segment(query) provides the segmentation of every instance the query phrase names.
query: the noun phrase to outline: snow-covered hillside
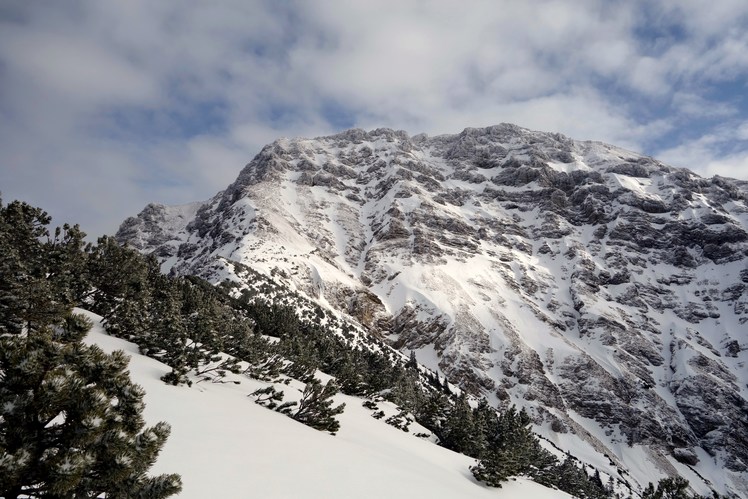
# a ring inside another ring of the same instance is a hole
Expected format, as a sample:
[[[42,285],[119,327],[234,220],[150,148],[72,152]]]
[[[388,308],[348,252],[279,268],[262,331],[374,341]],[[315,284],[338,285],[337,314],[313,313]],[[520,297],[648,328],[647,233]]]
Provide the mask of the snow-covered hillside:
[[[107,335],[99,323],[100,317],[82,311],[96,322],[85,342],[97,344],[107,352],[123,350],[131,356],[130,373],[132,379],[146,389],[145,418],[150,425],[163,420],[171,424],[172,432],[152,472],[181,473],[184,487],[179,497],[188,498],[222,497],[305,498],[407,498],[420,497],[443,498],[569,498],[568,494],[546,488],[523,478],[509,481],[498,491],[478,483],[468,471],[474,460],[402,431],[371,417],[371,412],[360,405],[363,400],[343,395],[337,395],[338,402],[346,402],[346,411],[339,416],[342,426],[336,437],[316,430],[254,403],[247,395],[262,386],[261,382],[238,376],[231,378],[241,383],[199,383],[190,388],[165,385],[159,378],[171,369],[153,359],[140,355],[136,345]]]
[[[613,146],[501,125],[440,137],[412,136],[392,130],[354,131],[313,139],[281,139],[265,147],[227,189],[203,204],[178,207],[151,205],[122,225],[117,238],[161,259],[165,271],[211,277],[217,258],[235,260],[356,320],[373,335],[388,339],[397,348],[416,351],[419,361],[473,392],[485,394],[496,405],[518,404],[530,410],[538,432],[613,476],[623,476],[636,490],[667,475],[681,474],[701,493],[748,493],[748,183],[717,177],[708,179]]]

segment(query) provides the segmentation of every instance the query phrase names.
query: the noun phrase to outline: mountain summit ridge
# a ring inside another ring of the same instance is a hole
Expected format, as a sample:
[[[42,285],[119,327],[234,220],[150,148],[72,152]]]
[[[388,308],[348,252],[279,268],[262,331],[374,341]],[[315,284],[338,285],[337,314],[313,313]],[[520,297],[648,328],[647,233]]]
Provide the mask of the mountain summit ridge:
[[[123,223],[116,238],[161,259],[164,271],[209,277],[216,258],[236,260],[356,320],[397,347],[416,351],[420,361],[471,391],[485,393],[498,405],[516,403],[529,409],[539,432],[563,448],[585,449],[602,468],[627,470],[630,479],[643,485],[666,474],[681,474],[699,490],[748,495],[748,338],[748,182],[717,177],[709,179],[614,146],[503,124],[432,137],[387,129],[353,130],[315,139],[280,139],[265,147],[238,175],[237,180],[207,202],[174,207],[153,204]]]

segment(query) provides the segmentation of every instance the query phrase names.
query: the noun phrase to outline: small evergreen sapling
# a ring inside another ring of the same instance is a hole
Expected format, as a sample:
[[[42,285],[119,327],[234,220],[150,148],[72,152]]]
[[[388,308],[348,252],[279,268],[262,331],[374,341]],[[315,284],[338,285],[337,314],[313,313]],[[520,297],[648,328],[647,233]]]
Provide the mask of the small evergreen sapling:
[[[306,385],[299,403],[293,401],[283,402],[284,392],[276,390],[272,385],[265,388],[259,389],[249,395],[254,398],[256,403],[286,415],[306,425],[321,431],[327,431],[334,435],[340,429],[340,424],[334,417],[342,413],[345,407],[345,403],[332,407],[332,398],[338,391],[338,385],[332,380],[325,385],[313,376],[306,380]]]
[[[339,405],[335,407],[332,406],[333,402],[332,398],[338,391],[337,385],[332,379],[325,386],[317,379],[312,377],[308,380],[304,391],[296,412],[291,415],[292,418],[320,431],[327,431],[334,435],[340,429],[340,424],[335,418],[336,415],[340,414],[344,411],[345,403]]]
[[[408,411],[402,410],[396,414],[389,417],[385,420],[386,423],[392,426],[405,432],[409,432],[409,425],[415,421],[412,416]]]

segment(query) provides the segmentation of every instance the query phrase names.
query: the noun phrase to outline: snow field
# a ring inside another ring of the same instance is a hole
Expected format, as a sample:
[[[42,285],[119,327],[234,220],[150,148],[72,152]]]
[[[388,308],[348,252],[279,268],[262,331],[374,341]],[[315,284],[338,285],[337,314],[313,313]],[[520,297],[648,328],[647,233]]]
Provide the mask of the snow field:
[[[123,350],[130,356],[130,376],[146,390],[144,415],[148,425],[164,420],[172,426],[172,432],[150,474],[180,473],[184,486],[179,498],[229,497],[234,498],[401,498],[514,498],[543,499],[572,497],[562,492],[549,489],[523,478],[508,481],[501,489],[493,489],[476,482],[468,469],[475,461],[410,434],[425,430],[413,423],[408,434],[370,416],[372,411],[361,406],[362,399],[338,394],[336,404],[346,402],[345,412],[339,416],[342,428],[336,436],[310,428],[283,415],[255,404],[247,394],[268,384],[237,376],[241,384],[200,382],[190,388],[169,386],[158,379],[170,369],[156,360],[140,355],[136,345],[107,335],[99,323],[100,317],[81,310],[96,323],[86,340],[87,344],[96,344],[106,351]],[[379,402],[379,406],[388,414],[397,412],[393,405]],[[293,384],[284,389],[291,399],[296,388]]]

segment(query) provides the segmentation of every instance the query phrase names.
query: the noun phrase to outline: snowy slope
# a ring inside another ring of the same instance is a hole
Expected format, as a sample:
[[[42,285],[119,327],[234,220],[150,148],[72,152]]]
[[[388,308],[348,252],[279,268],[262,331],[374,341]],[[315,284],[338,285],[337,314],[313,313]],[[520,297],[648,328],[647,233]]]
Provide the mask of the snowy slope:
[[[718,177],[706,179],[621,148],[505,125],[435,137],[382,129],[369,132],[355,130],[316,139],[282,139],[265,147],[228,188],[197,208],[171,208],[153,205],[122,225],[117,238],[160,257],[165,271],[224,279],[211,271],[219,257],[241,262],[349,317],[404,351],[416,350],[419,361],[473,392],[485,394],[497,405],[515,403],[530,410],[540,434],[612,475],[625,477],[636,490],[667,475],[681,474],[701,493],[748,493],[748,196],[747,183]]]
[[[85,342],[97,344],[107,352],[123,350],[131,356],[130,373],[133,380],[145,388],[145,417],[148,425],[164,420],[172,425],[172,433],[151,473],[181,473],[184,486],[181,498],[229,497],[298,498],[406,498],[420,497],[443,498],[569,498],[568,494],[546,488],[523,478],[514,479],[497,491],[477,483],[468,469],[473,460],[406,433],[373,418],[357,398],[339,394],[337,402],[346,402],[346,411],[339,417],[342,427],[336,436],[314,430],[278,413],[254,404],[247,394],[262,386],[259,382],[237,376],[241,384],[198,384],[191,388],[168,386],[158,379],[170,369],[153,359],[140,355],[136,345],[107,335],[99,323],[100,317],[84,312],[96,322]]]

